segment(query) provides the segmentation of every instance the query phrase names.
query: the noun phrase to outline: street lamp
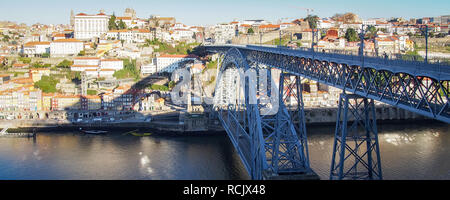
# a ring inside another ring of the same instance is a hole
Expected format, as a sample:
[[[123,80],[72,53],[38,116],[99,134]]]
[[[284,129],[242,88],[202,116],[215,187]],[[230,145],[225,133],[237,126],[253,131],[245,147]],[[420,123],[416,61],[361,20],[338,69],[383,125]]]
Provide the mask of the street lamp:
[[[282,31],[280,27],[279,36],[279,46],[282,46],[282,41],[281,43],[282,35]]]

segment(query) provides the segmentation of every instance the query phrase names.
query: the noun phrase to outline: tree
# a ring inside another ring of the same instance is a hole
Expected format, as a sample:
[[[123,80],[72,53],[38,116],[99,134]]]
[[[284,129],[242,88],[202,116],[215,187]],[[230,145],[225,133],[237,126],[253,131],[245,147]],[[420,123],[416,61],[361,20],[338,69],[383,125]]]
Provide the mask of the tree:
[[[117,27],[119,30],[126,29],[127,28],[125,23],[124,23],[122,19],[121,19],[118,24]]]
[[[117,30],[117,27],[115,14],[113,14],[110,18],[108,24],[109,31],[110,30]]]
[[[42,53],[42,58],[49,58],[50,56],[50,54],[48,53],[44,53],[43,55]]]
[[[72,62],[68,60],[64,60],[56,66],[59,68],[69,68],[72,64]]]
[[[36,82],[34,85],[35,87],[41,89],[43,92],[48,93],[52,93],[57,92],[56,86],[59,82],[58,80],[52,77],[43,75],[45,76],[42,76],[40,81]]]
[[[86,54],[85,50],[83,50],[79,52],[78,56],[85,56]]]
[[[317,27],[318,20],[318,16],[316,15],[308,15],[305,19],[307,22],[308,20],[309,26],[312,29],[316,29]]]
[[[345,36],[345,37],[347,40],[347,41],[351,42],[355,42],[360,40],[358,36],[358,35],[354,29],[350,28],[348,29],[347,30]]]
[[[249,28],[247,32],[247,34],[254,34],[254,32],[253,28]]]
[[[375,27],[375,26],[370,25],[369,27],[368,25],[367,32],[367,38],[371,39],[375,38],[375,37],[377,30]]]

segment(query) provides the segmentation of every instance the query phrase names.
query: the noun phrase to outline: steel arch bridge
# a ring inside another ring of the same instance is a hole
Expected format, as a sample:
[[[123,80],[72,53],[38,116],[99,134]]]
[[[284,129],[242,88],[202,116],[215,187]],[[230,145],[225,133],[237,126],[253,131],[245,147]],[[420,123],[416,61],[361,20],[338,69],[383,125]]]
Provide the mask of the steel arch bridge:
[[[220,46],[204,46],[207,53],[217,53],[221,55],[214,102],[214,106],[220,120],[234,146],[235,146],[247,170],[253,179],[266,179],[295,178],[308,179],[316,176],[310,167],[303,105],[301,77],[344,90],[340,98],[330,174],[330,179],[382,179],[382,175],[374,104],[375,100],[441,121],[450,123],[449,93],[450,89],[450,66],[407,61],[297,50],[270,46],[240,45],[222,45]],[[263,85],[265,81],[271,83],[277,82],[276,87]],[[273,69],[282,71],[274,74]]]

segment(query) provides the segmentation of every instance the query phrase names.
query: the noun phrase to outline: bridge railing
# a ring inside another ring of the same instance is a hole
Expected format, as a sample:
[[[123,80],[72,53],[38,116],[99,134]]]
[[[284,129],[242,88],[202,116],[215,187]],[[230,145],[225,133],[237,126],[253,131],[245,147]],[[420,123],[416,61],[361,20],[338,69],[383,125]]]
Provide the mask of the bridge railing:
[[[397,57],[386,57],[386,58],[371,56],[364,56],[345,54],[340,54],[346,51],[327,52],[323,52],[311,51],[310,49],[306,48],[293,49],[288,47],[279,47],[271,45],[257,46],[259,45],[248,45],[244,48],[263,51],[289,55],[299,55],[306,56],[312,58],[324,58],[329,60],[336,59],[356,62],[363,63],[388,66],[393,71],[399,70],[405,72],[409,72],[413,74],[416,74],[420,72],[425,73],[431,74],[432,72],[436,76],[432,76],[439,79],[441,78],[446,80],[450,78],[450,66],[445,63],[429,63],[418,61],[413,61],[401,59]]]

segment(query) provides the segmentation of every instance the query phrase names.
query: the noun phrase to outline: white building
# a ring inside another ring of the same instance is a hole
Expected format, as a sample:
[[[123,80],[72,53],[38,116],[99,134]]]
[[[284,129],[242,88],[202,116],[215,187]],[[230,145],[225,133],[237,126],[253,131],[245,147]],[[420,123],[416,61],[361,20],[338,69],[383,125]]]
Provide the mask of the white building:
[[[107,32],[108,32],[108,23],[110,16],[106,15],[102,13],[95,15],[89,15],[82,13],[76,15],[75,18],[74,36],[76,39],[85,40],[89,40],[96,37],[99,37]]]
[[[167,72],[171,73],[178,68],[181,67],[181,64],[186,61],[192,61],[196,60],[197,56],[191,55],[162,55],[156,58],[156,62],[157,72]]]
[[[214,39],[216,44],[223,44],[230,43],[233,38],[236,34],[236,26],[233,24],[218,24],[213,27],[214,37]]]
[[[41,55],[45,53],[50,53],[50,42],[29,42],[23,45],[23,52],[25,55],[32,56]]]
[[[123,69],[123,60],[117,59],[102,59],[100,63],[100,69],[109,69],[115,71]]]
[[[144,75],[148,75],[153,74],[157,72],[157,66],[153,63],[149,63],[151,64],[143,65],[142,65],[140,69],[141,69],[141,73]]]
[[[109,31],[105,34],[108,39],[117,40],[123,40],[127,43],[140,43],[144,42],[148,39],[150,40],[152,39],[152,35],[150,31],[145,29],[136,29],[128,30],[124,29],[126,30],[113,30]]]
[[[79,54],[83,49],[84,51],[84,46],[82,41],[74,39],[62,39],[60,40],[56,40],[50,43],[50,53],[52,57],[60,56],[75,55]]]

